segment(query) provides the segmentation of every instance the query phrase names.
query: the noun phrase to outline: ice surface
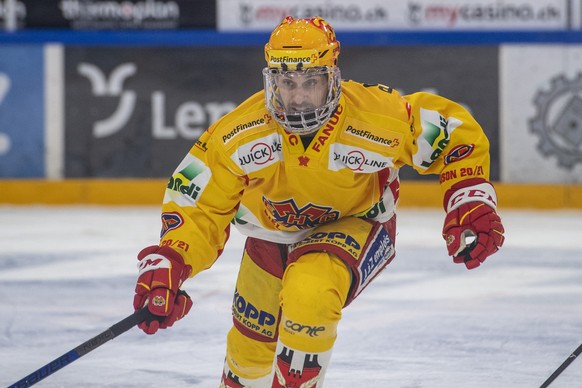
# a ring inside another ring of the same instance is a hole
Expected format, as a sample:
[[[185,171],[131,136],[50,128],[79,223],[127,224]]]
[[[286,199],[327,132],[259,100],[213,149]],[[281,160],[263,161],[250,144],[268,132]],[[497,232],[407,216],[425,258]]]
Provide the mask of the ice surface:
[[[438,210],[406,209],[400,210],[396,259],[351,306],[345,308],[325,387],[470,388],[538,387],[582,341],[582,211],[526,211],[502,210],[507,239],[505,247],[478,269],[470,271],[448,259],[440,233],[443,214]],[[0,217],[0,386],[7,386],[101,332],[130,313],[136,274],[136,251],[157,242],[159,230],[159,207],[23,207],[1,206]],[[186,283],[185,287],[196,303],[190,314],[171,329],[149,336],[134,328],[38,383],[41,387],[217,387],[223,365],[225,336],[231,324],[230,305],[244,239],[234,231],[226,250],[214,267]],[[582,387],[582,361],[574,361],[554,382],[551,387]]]

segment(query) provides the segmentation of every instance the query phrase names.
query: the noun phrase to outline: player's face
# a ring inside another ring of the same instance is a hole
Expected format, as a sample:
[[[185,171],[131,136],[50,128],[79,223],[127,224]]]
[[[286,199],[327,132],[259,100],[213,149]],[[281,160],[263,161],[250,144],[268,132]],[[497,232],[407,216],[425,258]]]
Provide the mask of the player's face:
[[[312,111],[320,107],[325,104],[328,91],[328,76],[324,74],[312,74],[300,72],[287,72],[282,74],[278,74],[275,79],[278,91],[287,113],[294,113]]]

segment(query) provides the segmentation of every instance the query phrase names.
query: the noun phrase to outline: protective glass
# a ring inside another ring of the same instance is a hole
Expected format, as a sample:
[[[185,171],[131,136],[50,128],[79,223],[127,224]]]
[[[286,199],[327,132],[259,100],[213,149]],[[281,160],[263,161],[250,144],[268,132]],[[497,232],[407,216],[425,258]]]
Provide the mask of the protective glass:
[[[266,106],[278,123],[284,127],[287,131],[301,135],[313,133],[327,121],[335,111],[339,100],[341,89],[341,75],[338,67],[317,67],[298,70],[289,71],[278,68],[265,68],[263,72]]]

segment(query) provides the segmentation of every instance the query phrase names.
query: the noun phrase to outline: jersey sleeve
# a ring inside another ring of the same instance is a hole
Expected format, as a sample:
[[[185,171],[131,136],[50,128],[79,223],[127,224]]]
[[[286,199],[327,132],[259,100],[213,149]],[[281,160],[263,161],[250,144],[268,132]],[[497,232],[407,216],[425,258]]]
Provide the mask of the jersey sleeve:
[[[210,267],[220,255],[229,236],[230,222],[234,217],[246,183],[245,174],[236,168],[214,139],[210,131],[206,131],[199,139],[179,165],[171,177],[167,186],[162,207],[162,227],[160,245],[168,246],[178,251],[187,263],[193,267],[192,276]]]
[[[442,191],[444,192],[457,182],[471,178],[480,178],[489,179],[490,167],[489,142],[482,128],[468,110],[459,104],[440,96],[428,93],[418,92],[404,97],[411,106],[412,126],[412,141],[407,144],[408,148],[406,164],[410,165],[421,174],[439,174]]]

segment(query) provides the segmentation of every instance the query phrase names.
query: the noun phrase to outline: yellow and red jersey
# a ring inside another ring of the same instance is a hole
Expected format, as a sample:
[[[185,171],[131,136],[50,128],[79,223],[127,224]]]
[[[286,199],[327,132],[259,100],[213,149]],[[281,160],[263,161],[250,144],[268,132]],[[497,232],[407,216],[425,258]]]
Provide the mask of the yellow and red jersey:
[[[421,93],[404,96],[384,85],[368,85],[350,81],[342,81],[342,95],[336,113],[315,134],[306,149],[298,135],[288,133],[276,123],[266,108],[262,91],[255,94],[215,123],[200,137],[173,174],[166,190],[163,206],[161,244],[175,248],[193,268],[193,275],[211,266],[220,254],[228,237],[229,225],[232,221],[243,234],[279,243],[294,243],[300,241],[316,226],[350,216],[366,216],[382,221],[388,220],[395,211],[395,194],[385,188],[398,177],[398,168],[408,164],[421,174],[440,174],[443,192],[457,182],[466,178],[481,177],[489,179],[489,143],[479,124],[461,105],[436,95]]]

